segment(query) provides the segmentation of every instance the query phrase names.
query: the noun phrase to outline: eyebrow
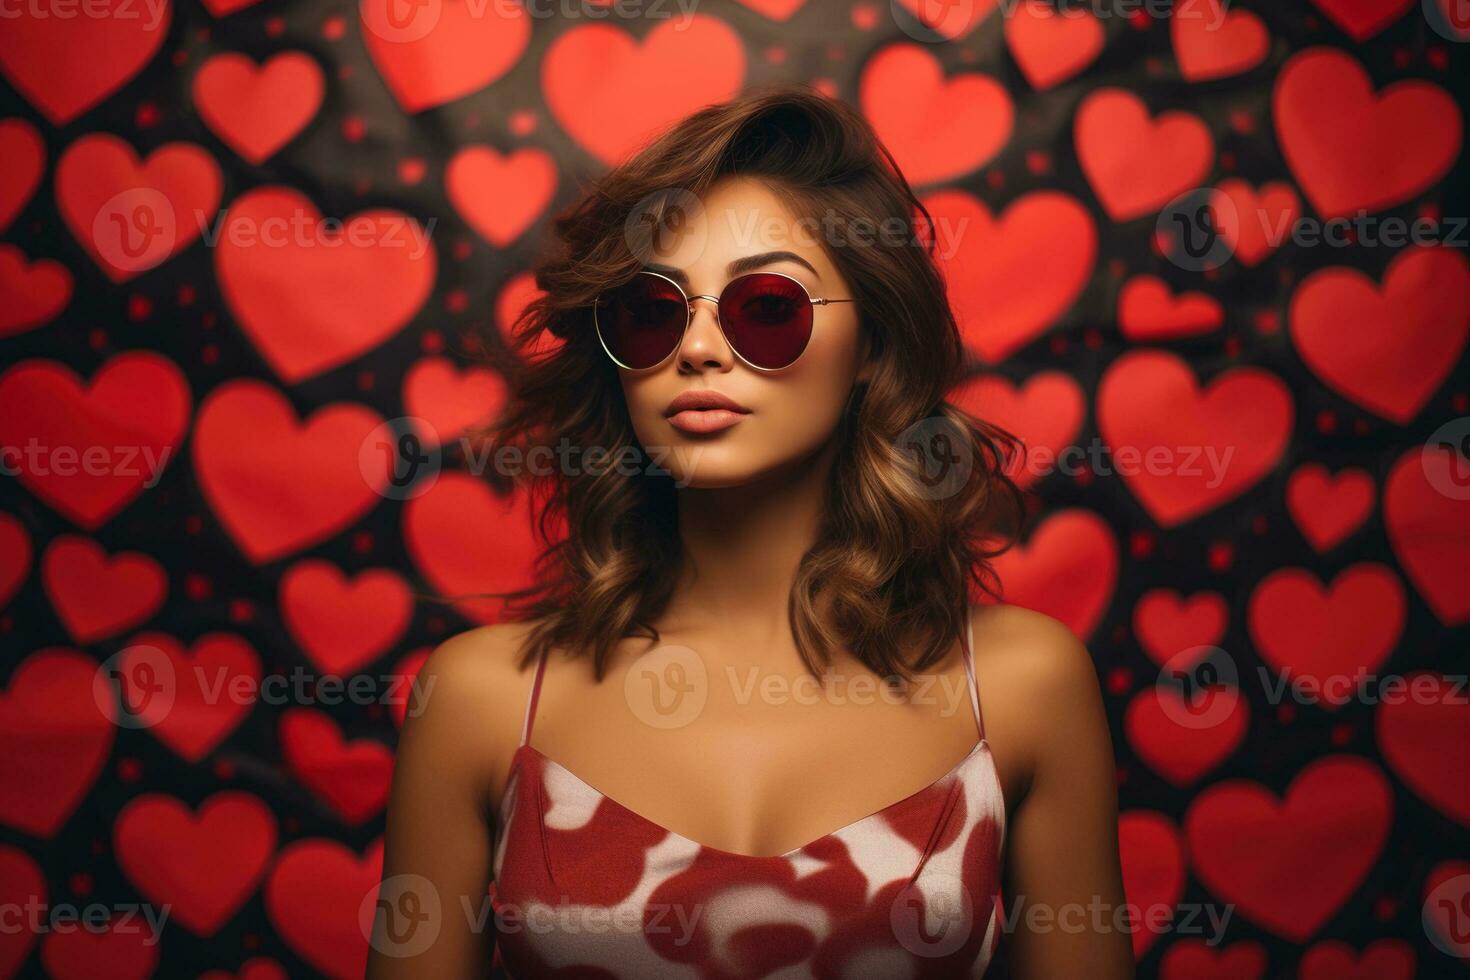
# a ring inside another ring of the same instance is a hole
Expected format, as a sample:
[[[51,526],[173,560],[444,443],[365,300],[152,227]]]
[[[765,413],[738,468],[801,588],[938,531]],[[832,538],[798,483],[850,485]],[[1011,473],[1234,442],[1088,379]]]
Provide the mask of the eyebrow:
[[[821,275],[810,262],[795,253],[783,250],[755,254],[738,258],[729,263],[726,268],[727,276],[732,279],[742,274],[767,265],[782,261],[790,261],[805,267],[820,281]],[[645,263],[645,269],[662,274],[674,280],[687,289],[689,284],[687,274],[681,270],[655,263]]]

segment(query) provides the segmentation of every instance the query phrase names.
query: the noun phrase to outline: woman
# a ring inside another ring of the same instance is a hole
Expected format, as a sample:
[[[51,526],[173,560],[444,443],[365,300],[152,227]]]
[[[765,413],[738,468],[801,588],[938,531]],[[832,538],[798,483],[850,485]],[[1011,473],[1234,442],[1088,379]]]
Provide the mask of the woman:
[[[512,977],[889,977],[979,975],[1003,944],[1014,976],[1132,976],[1118,855],[1114,763],[1095,672],[1086,649],[1055,619],[996,602],[970,606],[971,593],[994,595],[988,563],[1015,533],[1023,501],[1003,472],[1014,440],[942,401],[964,370],[964,350],[933,259],[929,217],[859,114],[806,88],[763,90],[696,113],[600,180],[555,225],[557,249],[536,271],[544,295],[519,321],[512,397],[492,441],[522,447],[568,443],[582,452],[543,480],[547,549],[538,587],[514,596],[512,622],[471,630],[442,644],[423,667],[431,699],[404,727],[398,752],[369,977],[484,976],[494,954]]]

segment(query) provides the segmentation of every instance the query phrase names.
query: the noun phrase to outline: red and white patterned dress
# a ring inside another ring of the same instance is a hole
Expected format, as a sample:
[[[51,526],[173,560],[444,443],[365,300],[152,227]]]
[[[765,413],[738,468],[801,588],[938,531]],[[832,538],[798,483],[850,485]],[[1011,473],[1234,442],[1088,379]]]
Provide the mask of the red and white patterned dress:
[[[991,960],[999,933],[999,890],[1005,818],[1001,785],[984,733],[967,635],[966,668],[979,739],[969,754],[931,785],[784,855],[752,857],[704,845],[668,830],[608,797],[528,744],[545,661],[539,663],[528,702],[525,725],[500,808],[491,893],[497,928],[496,963],[513,978],[725,980],[813,978],[851,980],[981,976]]]

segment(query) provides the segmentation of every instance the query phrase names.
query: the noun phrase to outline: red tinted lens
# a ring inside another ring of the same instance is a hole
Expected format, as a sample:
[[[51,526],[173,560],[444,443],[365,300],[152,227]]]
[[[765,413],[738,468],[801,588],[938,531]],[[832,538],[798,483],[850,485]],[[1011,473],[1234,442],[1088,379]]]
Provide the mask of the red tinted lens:
[[[812,303],[803,286],[792,278],[768,273],[755,273],[738,278],[727,285],[719,300],[720,322],[729,343],[746,360],[759,368],[774,369],[791,364],[803,352],[811,334],[813,320]]]
[[[639,273],[627,283],[604,292],[598,299],[595,310],[595,322],[603,343],[615,359],[630,368],[645,368],[658,364],[673,351],[682,338],[688,319],[688,305],[684,296],[673,282],[651,273]]]

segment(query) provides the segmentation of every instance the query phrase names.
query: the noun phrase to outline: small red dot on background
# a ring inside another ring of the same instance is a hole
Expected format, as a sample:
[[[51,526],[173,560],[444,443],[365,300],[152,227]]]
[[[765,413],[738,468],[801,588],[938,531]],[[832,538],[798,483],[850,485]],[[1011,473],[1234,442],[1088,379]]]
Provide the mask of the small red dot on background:
[[[217,322],[217,318],[215,312],[205,312],[201,319],[201,325],[205,330],[210,330],[214,328]]]
[[[1463,392],[1459,392],[1453,395],[1451,403],[1455,411],[1463,413],[1470,410],[1470,396]]]
[[[523,137],[535,131],[537,127],[539,116],[534,110],[522,109],[512,113],[509,119],[509,131],[514,135]]]
[[[1253,116],[1245,110],[1235,110],[1229,113],[1228,119],[1230,127],[1237,132],[1244,135],[1252,133],[1255,128],[1255,122]]]
[[[356,386],[359,391],[369,391],[373,389],[375,385],[375,374],[370,371],[362,371],[357,375],[356,382]]]
[[[119,778],[125,782],[136,782],[142,775],[142,768],[140,763],[136,759],[128,758],[119,760],[118,769]]]
[[[1400,69],[1408,67],[1412,62],[1412,58],[1410,52],[1401,48],[1393,51],[1393,59],[1395,66]]]
[[[398,175],[401,182],[410,186],[418,184],[424,177],[427,171],[427,163],[421,158],[410,158],[400,161],[398,167]]]
[[[1389,921],[1397,915],[1397,904],[1390,896],[1380,896],[1373,902],[1373,915],[1380,921]]]
[[[1040,150],[1031,150],[1026,153],[1025,160],[1028,171],[1034,175],[1043,175],[1049,173],[1051,169],[1051,160],[1049,154]]]
[[[452,254],[456,261],[464,261],[469,258],[472,253],[473,248],[472,243],[465,239],[460,239],[455,242],[452,249]]]
[[[1153,552],[1155,545],[1155,539],[1152,533],[1145,531],[1134,531],[1130,537],[1130,554],[1136,558],[1144,558]]]
[[[1331,733],[1331,739],[1334,745],[1338,747],[1343,747],[1349,743],[1353,734],[1351,726],[1346,724],[1338,724],[1333,727]]]
[[[1234,549],[1232,545],[1222,542],[1216,542],[1209,547],[1207,562],[1212,571],[1223,571],[1229,568],[1234,560]]]
[[[233,764],[226,760],[217,760],[214,764],[213,769],[215,777],[219,779],[226,780],[232,779],[235,773],[235,768]]]
[[[87,896],[91,894],[93,887],[93,880],[90,874],[83,872],[76,872],[68,877],[68,887],[71,893],[80,896]]]
[[[346,34],[346,23],[344,18],[340,16],[331,16],[322,24],[322,34],[326,39],[334,41],[341,40]]]
[[[189,57],[188,52],[181,49],[175,51],[171,58],[171,63],[176,67],[182,67],[188,63]]]
[[[1328,410],[1322,410],[1317,414],[1316,421],[1316,427],[1319,432],[1328,433],[1335,432],[1337,425],[1335,414]]]
[[[135,117],[135,123],[140,128],[150,128],[158,124],[161,118],[161,114],[157,106],[150,102],[142,102],[138,107]]]
[[[342,124],[343,137],[353,143],[359,142],[365,134],[366,127],[365,123],[361,117],[355,115],[345,118]]]
[[[199,601],[210,597],[214,591],[208,579],[197,573],[190,573],[185,578],[185,592],[188,598],[195,601]]]
[[[177,302],[179,306],[186,307],[190,306],[195,302],[197,295],[195,288],[191,285],[184,284],[180,287],[177,296]]]
[[[867,31],[875,28],[879,22],[880,16],[876,5],[861,3],[853,7],[851,14],[851,20],[854,26],[861,30]]]
[[[985,178],[988,185],[994,189],[1000,189],[1004,187],[1006,183],[1005,174],[996,168],[992,168],[985,173]]]
[[[285,32],[285,19],[279,16],[273,16],[266,20],[265,29],[265,33],[272,38],[279,37]]]
[[[1108,265],[1108,273],[1111,279],[1122,279],[1127,274],[1127,267],[1125,262],[1121,259],[1111,259]]]
[[[1273,335],[1280,331],[1280,314],[1274,310],[1265,310],[1257,313],[1253,319],[1254,326],[1257,332],[1263,335]]]
[[[1151,26],[1151,19],[1148,13],[1140,9],[1133,12],[1129,17],[1130,26],[1139,31],[1147,31]]]
[[[1120,695],[1124,693],[1130,688],[1132,681],[1131,671],[1125,668],[1117,667],[1109,672],[1107,683],[1109,694]]]
[[[444,342],[441,334],[436,331],[427,331],[420,337],[420,345],[422,350],[429,353],[438,353],[443,351],[444,347]]]
[[[1276,714],[1278,722],[1282,724],[1288,724],[1295,720],[1296,715],[1295,706],[1290,703],[1283,703],[1277,706]]]
[[[89,331],[88,337],[89,345],[96,350],[100,350],[107,346],[107,335],[103,330],[95,328]]]
[[[826,78],[819,78],[812,81],[812,87],[821,94],[830,98],[837,98],[839,93],[839,89],[836,83],[832,79]]]
[[[129,319],[135,322],[147,319],[152,313],[153,308],[151,300],[147,297],[138,295],[131,295],[128,301],[127,307]]]
[[[368,532],[364,531],[360,531],[353,534],[352,545],[354,552],[358,554],[366,554],[372,551],[374,544],[373,536]]]
[[[1445,49],[1441,47],[1437,47],[1429,49],[1426,59],[1429,65],[1437,70],[1445,70],[1448,66],[1448,55]]]
[[[1228,170],[1233,170],[1236,166],[1234,154],[1229,152],[1220,153],[1219,159],[1221,166]]]
[[[1094,474],[1092,470],[1085,468],[1080,468],[1073,475],[1073,481],[1075,485],[1082,487],[1090,486],[1094,481]]]
[[[1226,338],[1224,346],[1226,353],[1231,357],[1238,357],[1241,350],[1241,343],[1237,336],[1231,335]]]
[[[446,296],[445,303],[446,310],[451,313],[463,313],[468,307],[469,301],[467,292],[461,288],[452,289]]]
[[[1051,338],[1049,342],[1049,347],[1052,354],[1059,355],[1064,354],[1067,348],[1067,343],[1064,337],[1057,335]]]
[[[242,599],[233,599],[229,605],[229,615],[231,620],[236,623],[246,623],[252,621],[255,615],[255,607],[252,602]]]
[[[207,366],[215,366],[219,361],[219,350],[217,345],[211,344],[204,346],[201,350],[201,363]]]
[[[787,52],[785,48],[778,46],[767,48],[764,53],[764,57],[767,63],[775,65],[783,64],[786,60],[787,56]]]
[[[1102,345],[1103,339],[1100,331],[1094,328],[1090,328],[1084,331],[1083,338],[1083,343],[1086,348],[1090,350],[1098,350]]]

